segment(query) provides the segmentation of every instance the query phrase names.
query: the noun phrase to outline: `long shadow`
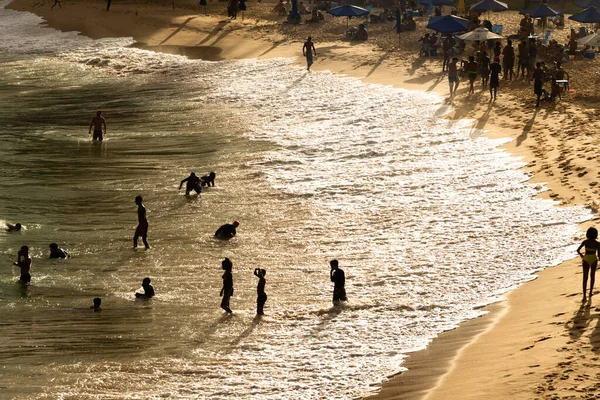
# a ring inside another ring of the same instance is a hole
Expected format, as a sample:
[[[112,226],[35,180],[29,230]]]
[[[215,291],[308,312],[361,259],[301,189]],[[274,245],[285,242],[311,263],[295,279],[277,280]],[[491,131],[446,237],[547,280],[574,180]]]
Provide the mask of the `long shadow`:
[[[469,135],[471,137],[475,137],[474,132],[477,130],[483,130],[489,119],[491,113],[492,107],[492,103],[489,103],[487,109],[482,116],[478,119],[476,123],[472,128]]]
[[[285,41],[280,41],[276,42],[268,49],[259,55],[257,56],[260,57],[261,57],[267,54],[282,44]]]
[[[250,336],[250,335],[254,330],[260,323],[262,319],[262,315],[256,315],[253,320],[249,327],[244,330],[235,340],[231,342],[230,346],[231,346],[232,350],[245,339]]]
[[[531,130],[534,124],[538,111],[538,109],[536,108],[531,118],[525,125],[522,132],[517,138],[516,145],[519,146],[527,139],[528,134]]]
[[[288,92],[293,88],[298,85],[301,81],[307,77],[309,73],[308,71],[304,71],[306,72],[303,74],[285,89],[283,93],[287,93]]]
[[[422,66],[425,61],[425,58],[423,57],[418,57],[411,65],[411,67],[408,72],[412,77],[416,71],[418,69]]]
[[[214,46],[214,45],[232,32],[232,30],[229,30],[222,32],[212,43],[211,45]]]
[[[589,303],[582,303],[574,316],[570,320],[565,323],[565,327],[568,329],[569,335],[573,340],[578,340],[583,334],[590,323],[591,302]]]
[[[212,30],[203,40],[199,42],[196,46],[199,46],[207,42],[213,37],[220,31],[223,30],[221,29],[231,21],[227,20],[225,21],[221,21],[217,23],[217,24]]]
[[[373,73],[382,63],[389,55],[387,52],[383,54],[374,65],[371,70],[367,73],[366,77],[368,77],[373,74]]]
[[[197,17],[190,17],[187,19],[173,32],[158,45],[161,45],[163,44],[180,32],[185,26],[188,23],[192,20],[196,18]]]
[[[444,75],[440,75],[434,82],[427,90],[427,92],[431,92],[445,77]]]

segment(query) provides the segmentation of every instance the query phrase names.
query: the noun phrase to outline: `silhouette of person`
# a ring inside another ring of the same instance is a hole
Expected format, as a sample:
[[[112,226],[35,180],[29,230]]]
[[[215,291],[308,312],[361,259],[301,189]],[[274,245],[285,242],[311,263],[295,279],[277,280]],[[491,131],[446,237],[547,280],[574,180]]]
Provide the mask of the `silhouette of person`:
[[[60,249],[56,243],[52,243],[49,245],[50,251],[49,259],[50,258],[59,258],[63,259],[71,257],[70,256],[66,251],[61,248]]]
[[[60,0],[55,0],[54,4],[51,6],[51,10],[58,4],[60,9],[61,8],[62,8]]]
[[[179,188],[179,191],[184,183],[186,183],[186,191],[185,195],[189,195],[192,190],[193,190],[198,194],[202,193],[201,192],[201,185],[200,187],[201,178],[197,177],[194,172],[191,172],[189,176],[181,181]]]
[[[333,304],[334,306],[338,305],[340,301],[347,301],[347,298],[345,290],[345,275],[343,270],[339,268],[338,264],[338,260],[334,260],[330,261],[330,280],[334,283],[333,296]]]
[[[19,223],[14,224],[16,225],[9,224],[11,223],[6,223],[7,228],[6,231],[9,232],[14,232],[21,231],[22,227],[23,226]]]
[[[235,221],[231,224],[225,224],[218,228],[218,230],[216,231],[214,236],[220,239],[229,239],[235,236],[237,232],[236,229],[239,225],[239,221]]]
[[[20,267],[20,276],[19,281],[24,282],[22,283],[28,284],[31,280],[30,270],[32,264],[32,260],[28,253],[29,249],[28,246],[22,246],[18,253],[18,258],[14,265]]]
[[[232,267],[232,263],[229,258],[225,258],[222,262],[222,268],[225,272],[222,276],[223,286],[220,292],[220,296],[222,296],[222,299],[220,307],[231,315],[232,311],[230,308],[230,298],[233,294],[234,290],[233,286]]]
[[[150,277],[146,277],[145,279],[144,277],[142,284],[142,288],[144,289],[144,293],[135,293],[136,298],[146,298],[148,299],[154,297],[155,293],[154,289],[152,285],[150,285],[151,281]]]
[[[204,186],[213,186],[214,188],[215,184],[214,181],[216,176],[215,172],[210,172],[209,174],[200,178],[201,180],[201,185]]]
[[[259,278],[257,286],[257,315],[264,315],[264,306],[267,300],[267,293],[266,295],[265,290],[266,278],[265,280],[266,271],[265,269],[255,268],[254,275]]]
[[[598,262],[598,255],[600,255],[600,243],[596,240],[598,237],[598,230],[595,228],[589,228],[586,233],[586,240],[584,240],[578,248],[577,251],[582,260],[583,274],[583,301],[586,301],[586,290],[588,278],[588,275],[590,275],[590,280],[589,297],[592,297],[595,280],[595,274]],[[582,248],[585,248],[585,253],[580,252]],[[590,274],[591,269],[591,276]]]
[[[315,57],[317,55],[315,47],[310,36],[309,36],[303,46],[303,56],[305,56],[307,61],[307,70],[310,71],[310,68],[313,63],[313,52]]]
[[[89,309],[94,309],[95,312],[101,311],[101,298],[97,298],[99,297],[93,299],[93,305],[89,307],[91,308]]]
[[[150,248],[150,247],[147,241],[148,223],[146,216],[146,209],[142,202],[143,201],[142,196],[137,196],[135,199],[135,203],[138,207],[138,225],[135,231],[133,240],[134,248],[137,248],[138,242],[138,238],[141,237],[146,249]]]
[[[92,132],[92,127],[94,128],[93,135],[93,140],[97,140],[102,141],[103,139],[103,134],[106,135],[107,128],[106,127],[105,118],[101,116],[102,111],[97,111],[96,116],[92,120],[89,129],[89,134],[93,133]]]

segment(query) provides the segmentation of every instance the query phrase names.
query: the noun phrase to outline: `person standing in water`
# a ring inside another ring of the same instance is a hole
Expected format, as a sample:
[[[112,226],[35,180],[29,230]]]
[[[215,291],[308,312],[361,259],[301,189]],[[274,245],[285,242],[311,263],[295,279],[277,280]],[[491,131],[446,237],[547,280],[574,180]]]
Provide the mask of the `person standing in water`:
[[[310,68],[313,63],[313,53],[315,57],[317,55],[315,47],[310,36],[309,36],[303,46],[303,56],[305,56],[307,61],[307,70],[310,71]]]
[[[133,240],[134,248],[137,248],[138,242],[138,238],[141,237],[143,242],[146,249],[150,248],[150,247],[147,241],[148,223],[146,216],[146,209],[142,202],[143,201],[142,196],[137,196],[135,199],[135,203],[138,207],[137,214],[138,212],[138,225],[135,231]]]
[[[19,281],[25,284],[29,284],[31,280],[30,269],[31,271],[32,260],[28,252],[29,249],[28,246],[22,246],[18,253],[18,258],[14,265],[20,267],[20,276]]]
[[[577,251],[582,260],[583,274],[583,297],[582,301],[586,301],[586,292],[588,277],[589,274],[590,280],[589,297],[592,297],[593,289],[595,281],[595,274],[598,262],[598,255],[600,255],[600,243],[596,240],[598,237],[598,230],[595,228],[589,228],[586,233],[586,240],[584,240],[578,248]],[[585,248],[585,253],[580,252],[582,248]]]
[[[102,111],[97,111],[96,116],[92,120],[89,129],[89,134],[92,134],[92,126],[93,128],[93,140],[97,140],[102,141],[103,139],[103,135],[106,135],[106,131],[107,131],[105,119],[102,115]]]
[[[267,296],[265,292],[266,278],[265,280],[266,271],[265,269],[255,268],[254,275],[259,278],[257,286],[257,315],[264,315],[264,306],[267,300]]]
[[[186,189],[185,196],[189,195],[192,190],[199,194],[201,193],[201,188],[200,184],[201,180],[200,178],[196,176],[194,172],[191,172],[189,176],[181,181],[179,188],[179,191],[184,183],[186,183]]]
[[[333,305],[336,306],[338,305],[340,301],[347,301],[347,298],[345,290],[345,274],[343,270],[339,268],[338,260],[334,260],[330,261],[330,280],[334,283],[333,296]]]
[[[222,299],[220,307],[231,315],[232,311],[230,308],[230,298],[233,294],[234,290],[233,286],[232,267],[232,263],[229,258],[225,258],[222,262],[222,268],[225,272],[222,276],[223,284],[222,288],[220,292],[220,296],[222,296]]]

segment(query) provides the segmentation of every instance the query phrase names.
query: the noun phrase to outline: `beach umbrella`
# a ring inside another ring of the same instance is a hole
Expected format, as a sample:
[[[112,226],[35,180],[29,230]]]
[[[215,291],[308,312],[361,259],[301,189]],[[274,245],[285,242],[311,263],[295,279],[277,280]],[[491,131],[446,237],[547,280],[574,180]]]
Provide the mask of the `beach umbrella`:
[[[348,29],[348,22],[351,17],[358,17],[368,15],[369,11],[363,8],[351,5],[345,5],[339,6],[327,10],[327,13],[337,17],[342,16],[348,17],[347,26]]]
[[[596,7],[590,7],[578,13],[568,17],[570,19],[578,22],[585,23],[595,23],[600,22],[600,13]]]
[[[584,37],[577,40],[579,44],[584,46],[587,45],[595,47],[596,46],[600,46],[600,31],[599,33],[595,33]]]
[[[427,28],[445,34],[455,33],[460,32],[467,31],[470,24],[469,20],[451,15],[436,17],[431,17],[428,22]]]
[[[489,40],[502,39],[503,37],[494,33],[483,27],[479,27],[472,31],[459,36],[457,37],[466,41],[484,41]]]
[[[499,12],[508,10],[508,4],[495,0],[482,0],[470,6],[470,10],[478,12],[483,12],[488,11]]]
[[[587,8],[592,7],[600,8],[600,0],[579,0],[574,3],[576,7],[585,8],[583,9]]]
[[[563,12],[550,7],[545,4],[541,4],[538,6],[532,7],[527,9],[520,12],[520,14],[524,15],[529,14],[533,18],[548,17],[552,17],[557,16],[564,13]]]

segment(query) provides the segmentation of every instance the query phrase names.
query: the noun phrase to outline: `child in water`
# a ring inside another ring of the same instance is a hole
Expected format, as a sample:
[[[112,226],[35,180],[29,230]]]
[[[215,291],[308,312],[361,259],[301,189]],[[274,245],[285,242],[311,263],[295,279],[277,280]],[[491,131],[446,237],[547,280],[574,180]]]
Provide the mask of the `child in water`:
[[[265,290],[266,278],[265,280],[266,271],[265,269],[255,268],[254,275],[259,278],[257,286],[257,315],[264,315],[263,309],[265,304],[267,300],[267,293],[266,295]]]
[[[149,277],[145,277],[147,278],[144,278],[142,284],[142,288],[144,289],[144,293],[135,293],[136,298],[147,298],[147,299],[151,298],[156,294],[152,285],[150,285],[151,280]]]
[[[233,286],[232,267],[232,263],[229,258],[225,258],[222,262],[222,268],[225,272],[222,276],[223,286],[220,292],[220,296],[222,296],[222,301],[220,307],[231,315],[232,311],[230,308],[230,298],[233,294],[234,290]]]
[[[91,308],[89,309],[94,309],[95,312],[100,311],[101,311],[101,298],[97,298],[99,297],[93,299],[93,305],[89,307]]]
[[[588,276],[591,268],[591,276],[589,293],[589,297],[592,297],[593,288],[595,281],[595,274],[598,262],[598,254],[600,254],[600,243],[596,240],[598,237],[598,232],[596,228],[589,228],[586,233],[586,240],[584,240],[578,248],[577,251],[582,260],[583,274],[583,297],[582,301],[586,301],[586,292]],[[581,248],[585,248],[585,253],[580,252]]]

